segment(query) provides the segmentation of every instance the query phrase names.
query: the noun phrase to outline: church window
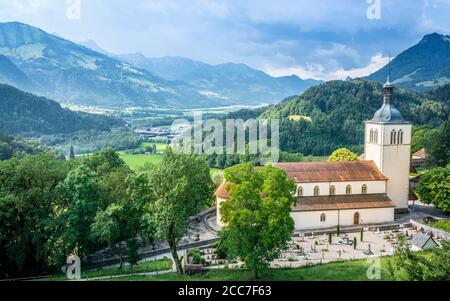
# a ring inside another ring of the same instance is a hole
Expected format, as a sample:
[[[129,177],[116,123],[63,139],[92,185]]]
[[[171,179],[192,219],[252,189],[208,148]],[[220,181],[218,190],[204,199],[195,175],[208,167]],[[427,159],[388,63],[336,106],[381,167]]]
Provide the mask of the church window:
[[[324,214],[321,214],[320,219],[321,222],[326,222],[326,214],[322,213]]]
[[[377,144],[378,144],[378,132],[377,128],[374,132],[374,143]]]
[[[352,193],[352,189],[351,185],[347,185],[346,188],[346,194],[348,195]]]
[[[372,128],[370,131],[370,143],[373,143],[374,142],[374,138],[373,140],[374,136],[374,132]]]
[[[403,144],[403,132],[401,129],[398,133],[398,137],[397,142],[399,144]]]
[[[364,184],[362,187],[361,192],[363,194],[367,194],[367,191],[368,189],[367,185]]]
[[[330,195],[335,195],[336,194],[336,190],[334,185],[333,185],[331,186],[330,187]]]
[[[303,195],[303,188],[300,186],[299,186],[297,191],[297,195],[300,197],[304,196]]]
[[[314,196],[319,196],[320,194],[320,190],[319,186],[315,186],[314,191]]]
[[[395,130],[392,130],[391,135],[391,144],[397,144],[397,134]]]

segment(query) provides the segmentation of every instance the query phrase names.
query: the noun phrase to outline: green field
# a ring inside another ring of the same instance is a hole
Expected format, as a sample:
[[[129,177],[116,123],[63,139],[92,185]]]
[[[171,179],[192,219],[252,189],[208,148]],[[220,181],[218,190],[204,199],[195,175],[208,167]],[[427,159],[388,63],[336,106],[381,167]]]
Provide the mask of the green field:
[[[172,261],[169,259],[163,259],[161,260],[151,261],[140,263],[131,269],[130,265],[123,266],[123,269],[116,268],[100,269],[102,270],[90,271],[82,272],[81,277],[85,279],[100,277],[105,277],[119,275],[124,275],[136,273],[143,273],[159,271],[163,271],[170,270],[172,266]],[[44,280],[60,281],[67,280],[66,275],[56,275],[48,279]]]
[[[259,280],[268,281],[368,281],[367,272],[370,265],[366,260],[357,260],[353,261],[348,261],[338,262],[295,269],[270,269],[262,273]],[[251,280],[251,276],[250,271],[220,269],[222,270],[211,270],[205,275],[186,276],[178,277],[175,273],[171,273],[154,276],[136,276],[110,280],[117,281],[209,281],[246,281]],[[393,280],[387,270],[387,264],[388,258],[381,258],[381,279],[378,280],[386,281]]]
[[[131,169],[136,170],[148,163],[154,164],[158,164],[162,161],[162,157],[159,155],[145,156],[147,155],[134,155],[126,154],[120,153],[122,154],[119,154],[120,157]]]

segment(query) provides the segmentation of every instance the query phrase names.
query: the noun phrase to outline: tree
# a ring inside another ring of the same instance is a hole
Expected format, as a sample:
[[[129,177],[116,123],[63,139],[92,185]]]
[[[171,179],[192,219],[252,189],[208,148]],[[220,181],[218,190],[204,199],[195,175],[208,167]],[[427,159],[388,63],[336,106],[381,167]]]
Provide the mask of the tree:
[[[438,208],[445,211],[450,211],[450,165],[446,166],[448,167],[434,169],[427,172],[422,175],[417,192],[420,197],[421,202],[428,204],[432,204]]]
[[[169,246],[177,268],[177,275],[183,274],[182,260],[178,257],[177,246],[182,237],[186,234],[189,218],[199,213],[212,200],[214,186],[209,173],[209,168],[204,158],[199,156],[186,154],[180,155],[174,154],[169,148],[165,153],[161,164],[153,167],[148,170],[148,180],[150,184],[150,202],[147,209],[156,229],[157,236],[162,239],[166,240]]]
[[[359,159],[358,155],[345,148],[341,148],[333,152],[331,156],[330,156],[328,160],[329,162],[346,161],[358,161]]]
[[[225,170],[225,178],[228,183],[228,190],[230,194],[230,199],[222,204],[221,215],[226,226],[220,233],[225,249],[229,252],[229,257],[240,257],[251,271],[254,278],[258,278],[258,272],[269,265],[271,261],[279,257],[282,251],[286,249],[294,228],[294,222],[290,215],[294,200],[292,196],[295,191],[295,183],[288,179],[284,171],[270,166],[261,167],[255,170],[251,164],[245,163]]]
[[[68,165],[65,161],[59,160],[51,155],[29,155],[21,159],[17,158],[6,161],[0,161],[0,277],[13,276],[24,276],[35,275],[39,273],[47,273],[60,263],[54,255],[59,246],[58,241],[58,225],[55,221],[62,207],[62,203],[55,187],[64,179],[68,171]]]
[[[428,252],[412,252],[409,248],[404,237],[399,237],[398,244],[395,249],[394,256],[388,260],[388,271],[395,280],[406,281],[447,281],[450,276],[450,241],[442,241],[442,244],[441,248],[436,248]]]
[[[69,155],[69,159],[73,160],[74,158],[75,160],[75,154],[73,145],[71,145],[70,148]]]
[[[426,165],[433,167],[444,167],[448,164],[450,164],[450,119],[443,128],[438,133],[434,135],[434,138],[430,144],[429,151],[429,155],[426,161]]]

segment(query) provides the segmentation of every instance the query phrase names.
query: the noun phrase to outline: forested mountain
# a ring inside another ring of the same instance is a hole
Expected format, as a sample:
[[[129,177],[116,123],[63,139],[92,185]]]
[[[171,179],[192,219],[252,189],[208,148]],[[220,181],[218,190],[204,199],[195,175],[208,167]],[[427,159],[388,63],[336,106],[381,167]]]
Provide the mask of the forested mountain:
[[[318,82],[313,80],[303,80],[295,76],[275,78],[242,64],[228,64],[213,66],[185,59],[174,58],[148,59],[142,56],[113,56],[104,51],[91,41],[85,42],[83,46],[45,32],[37,28],[21,23],[0,23],[0,67],[0,83],[11,84],[27,91],[42,95],[63,103],[119,107],[134,106],[178,108],[208,107],[241,104],[274,103],[287,96],[298,95],[308,87]]]
[[[211,65],[201,62],[185,58],[177,57],[148,58],[139,53],[124,55],[118,57],[138,67],[146,70],[160,77],[170,80],[183,81],[199,89],[202,93],[214,95],[235,103],[257,104],[264,103],[274,103],[288,96],[295,95],[299,95],[311,86],[321,83],[321,81],[308,79],[304,80],[296,76],[273,77],[261,71],[256,70],[244,64],[235,64],[231,63],[215,65]]]
[[[90,130],[105,131],[111,129],[111,127],[122,125],[122,121],[110,117],[90,114],[73,112],[67,109],[62,108],[60,104],[52,100],[34,95],[17,89],[11,86],[0,84],[0,133],[7,134],[37,135],[44,134],[71,133],[82,130]]]
[[[450,105],[450,84],[448,84],[441,87],[437,87],[433,89],[429,92],[427,94],[429,97],[443,101]]]
[[[392,61],[391,70],[391,78],[397,86],[412,90],[421,91],[425,91],[429,90],[433,87],[443,85],[450,83],[450,36],[441,35],[437,33],[433,33],[425,36],[418,44],[401,53]],[[369,76],[365,79],[385,83],[388,73],[388,66],[385,67]]]
[[[362,80],[354,80],[350,81],[332,81],[309,89],[298,98],[270,107],[259,118],[279,118],[281,125],[280,142],[282,150],[292,152],[300,152],[306,155],[328,155],[334,150],[343,147],[349,147],[358,152],[362,152],[361,144],[363,143],[364,129],[364,121],[370,119],[381,106],[383,101],[383,89],[381,84]],[[450,113],[449,102],[425,95],[396,88],[394,104],[401,111],[403,118],[417,125],[427,125],[433,127],[439,126],[446,122]]]
[[[0,55],[0,83],[3,83],[12,85],[22,89],[31,89],[36,88],[30,79],[9,59],[6,56]]]

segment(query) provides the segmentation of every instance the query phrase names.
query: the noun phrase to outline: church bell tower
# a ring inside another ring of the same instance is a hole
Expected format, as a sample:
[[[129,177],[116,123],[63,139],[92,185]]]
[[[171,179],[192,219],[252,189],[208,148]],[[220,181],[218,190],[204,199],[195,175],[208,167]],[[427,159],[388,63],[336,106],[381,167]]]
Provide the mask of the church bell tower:
[[[374,161],[382,173],[388,178],[386,192],[389,198],[393,201],[396,206],[396,212],[404,212],[408,210],[410,162],[411,154],[412,123],[404,120],[399,110],[395,108],[393,103],[394,99],[394,90],[395,86],[391,83],[390,74],[390,62],[389,65],[389,73],[387,81],[383,86],[384,92],[384,103],[371,120],[365,122],[365,160],[370,160]]]

